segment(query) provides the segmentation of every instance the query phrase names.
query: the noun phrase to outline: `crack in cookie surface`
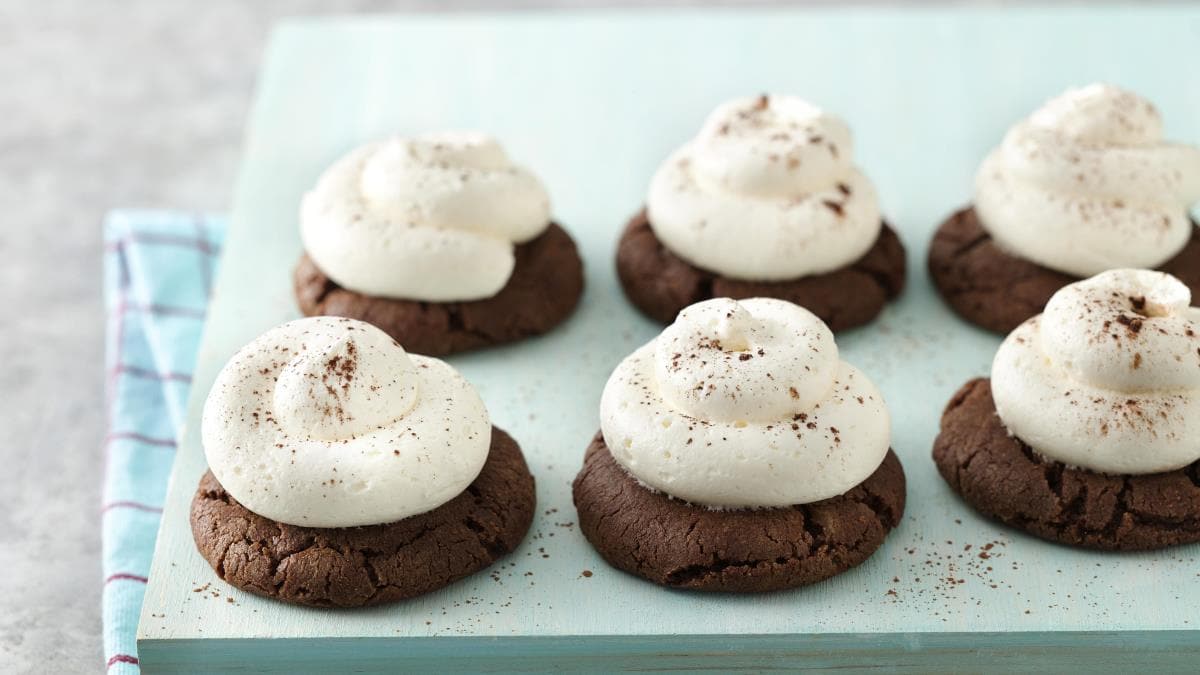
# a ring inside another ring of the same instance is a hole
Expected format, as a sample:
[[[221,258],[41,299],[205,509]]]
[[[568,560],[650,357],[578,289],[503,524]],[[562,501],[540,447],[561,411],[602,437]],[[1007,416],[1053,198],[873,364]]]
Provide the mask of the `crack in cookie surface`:
[[[630,301],[648,316],[663,323],[670,323],[683,308],[694,303],[716,297],[748,298],[753,297],[774,297],[798,304],[813,312],[836,332],[867,323],[880,313],[886,304],[900,295],[906,283],[905,252],[897,234],[885,223],[875,244],[863,257],[840,270],[781,282],[754,282],[731,279],[691,265],[667,249],[655,235],[643,208],[627,225],[619,242],[616,262],[619,278]]]
[[[350,528],[309,528],[278,523],[251,513],[230,496],[211,473],[205,473],[191,506],[191,525],[198,550],[222,579],[243,590],[292,603],[326,607],[354,607],[395,601],[433,591],[484,568],[520,544],[532,521],[535,505],[534,480],[515,441],[501,430],[494,428],[489,456],[481,472],[468,489],[439,508],[392,523]]]
[[[890,451],[880,466],[867,480],[841,496],[810,504],[770,509],[710,510],[644,488],[614,460],[599,433],[588,447],[582,469],[572,487],[581,530],[601,555],[613,566],[665,586],[707,591],[757,592],[797,587],[821,581],[860,564],[879,548],[888,532],[900,524],[905,504],[905,477],[897,456]]]
[[[972,206],[956,212],[940,225],[931,241],[927,262],[929,272],[935,286],[948,305],[967,321],[997,333],[1009,333],[1027,319],[1041,312],[1054,292],[1080,279],[1044,267],[1012,255],[1001,249],[983,228]],[[1177,277],[1192,289],[1193,297],[1200,297],[1200,225],[1196,225],[1190,240],[1183,250],[1158,269]]]
[[[997,415],[988,379],[980,378],[966,383],[953,397],[942,418],[941,430],[933,446],[933,459],[944,479],[966,502],[984,514],[1045,539],[1101,550],[1142,550],[1200,541],[1200,487],[1193,478],[1200,469],[1200,461],[1177,471],[1135,476],[1113,476],[1071,467],[1043,458],[1019,439],[1009,435]]]
[[[582,261],[574,241],[559,225],[553,223],[534,240],[515,246],[516,261],[512,276],[497,295],[483,300],[437,303],[368,296],[342,288],[320,270],[308,255],[302,256],[293,274],[294,291],[301,311],[308,316],[325,315],[344,316],[370,322],[385,331],[412,352],[433,356],[438,356],[510,342],[545,333],[567,319],[574,310],[583,291]]]

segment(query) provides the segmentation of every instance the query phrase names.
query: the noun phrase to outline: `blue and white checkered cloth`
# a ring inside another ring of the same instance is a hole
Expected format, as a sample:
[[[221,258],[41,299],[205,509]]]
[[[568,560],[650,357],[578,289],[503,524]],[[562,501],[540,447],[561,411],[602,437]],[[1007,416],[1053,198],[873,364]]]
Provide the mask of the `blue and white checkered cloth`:
[[[105,258],[105,299],[107,310],[108,433],[105,439],[106,464],[103,494],[103,614],[105,655],[108,672],[138,672],[135,634],[169,475],[182,422],[220,246],[226,229],[224,219],[162,211],[120,211],[111,213],[104,224]]]

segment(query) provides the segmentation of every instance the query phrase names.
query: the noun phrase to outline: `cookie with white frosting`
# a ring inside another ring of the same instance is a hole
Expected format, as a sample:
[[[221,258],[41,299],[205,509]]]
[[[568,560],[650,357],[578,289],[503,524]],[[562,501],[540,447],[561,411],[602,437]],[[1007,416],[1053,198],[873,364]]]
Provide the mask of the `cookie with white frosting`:
[[[218,375],[204,405],[201,434],[209,467],[192,504],[191,524],[198,549],[222,578],[241,589],[295,603],[322,606],[356,606],[397,600],[433,590],[481,569],[517,546],[531,523],[535,501],[533,481],[516,442],[491,424],[486,409],[472,386],[454,368],[434,358],[407,354],[397,342],[370,324],[346,318],[318,317],[294,321],[272,329],[235,354]]]
[[[372,322],[413,351],[429,355],[441,355],[512,341],[549,331],[571,314],[582,292],[582,264],[572,238],[551,219],[549,198],[540,180],[528,170],[512,162],[495,139],[480,133],[448,132],[412,137],[396,137],[359,147],[329,167],[301,203],[300,226],[305,252],[294,273],[294,288],[301,310],[307,315],[338,315]]]
[[[747,592],[788,588],[818,582],[861,563],[875,551],[902,516],[905,497],[904,473],[890,445],[890,417],[880,392],[862,372],[841,360],[831,331],[811,311],[773,298],[734,299],[718,298],[689,306],[661,335],[623,360],[608,380],[601,399],[601,430],[590,446],[573,489],[582,532],[605,559],[618,568],[664,585],[702,590]]]
[[[1044,538],[1091,548],[1122,550],[1148,549],[1200,540],[1200,308],[1190,307],[1190,289],[1168,274],[1142,270],[1115,270],[1066,286],[1051,298],[1044,313],[1026,321],[1006,338],[993,361],[991,378],[969,381],[947,405],[933,451],[934,460],[949,485],[979,511]]]
[[[1012,128],[999,146],[983,162],[976,177],[974,205],[954,214],[937,229],[927,259],[932,279],[952,308],[966,319],[988,329],[1006,333],[1041,311],[1055,291],[1077,280],[1117,268],[1158,269],[1177,276],[1196,293],[1200,293],[1200,231],[1188,211],[1200,198],[1200,149],[1163,140],[1163,121],[1157,109],[1143,97],[1110,85],[1096,84],[1064,92]]]
[[[905,254],[896,232],[883,222],[875,188],[853,162],[853,141],[845,122],[797,97],[764,95],[727,101],[711,113],[697,136],[670,155],[652,177],[644,209],[629,222],[618,246],[617,269],[628,298],[644,313],[667,324],[687,305],[715,297],[776,297],[808,308],[836,331],[867,323],[902,291],[905,281]]]

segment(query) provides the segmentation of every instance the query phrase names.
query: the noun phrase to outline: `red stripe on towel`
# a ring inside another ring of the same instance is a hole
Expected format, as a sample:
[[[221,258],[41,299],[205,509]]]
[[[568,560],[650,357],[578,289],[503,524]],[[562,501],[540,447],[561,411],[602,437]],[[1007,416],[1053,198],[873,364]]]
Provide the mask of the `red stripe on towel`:
[[[108,659],[106,666],[106,670],[119,663],[138,665],[140,660],[134,656],[126,654],[117,654]]]
[[[116,573],[111,575],[104,580],[105,585],[113,581],[126,580],[142,583],[146,583],[148,581],[147,577],[128,573]]]
[[[114,509],[129,509],[147,512],[158,513],[162,513],[163,508],[132,501],[116,501],[104,505],[101,510],[103,514]]]

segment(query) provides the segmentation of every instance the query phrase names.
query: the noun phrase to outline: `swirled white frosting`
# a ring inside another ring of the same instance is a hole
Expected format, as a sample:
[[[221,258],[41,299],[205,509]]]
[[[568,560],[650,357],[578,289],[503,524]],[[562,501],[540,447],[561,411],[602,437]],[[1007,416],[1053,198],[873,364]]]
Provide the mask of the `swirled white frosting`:
[[[698,136],[672,154],[653,176],[647,199],[648,217],[653,231],[669,250],[696,266],[733,278],[752,280],[785,280],[840,269],[862,257],[878,238],[882,222],[875,189],[853,163],[853,145],[848,127],[839,119],[794,96],[766,96],[737,99],[722,104],[709,116]]]
[[[265,333],[235,354],[220,372],[205,402],[202,421],[202,440],[211,471],[230,494],[249,510],[279,522],[312,527],[347,527],[391,522],[435,509],[460,493],[475,479],[487,458],[491,436],[490,420],[478,393],[456,370],[438,359],[408,354],[394,340],[370,324],[345,318],[315,317],[288,322]]]
[[[879,390],[858,370],[840,359],[832,333],[817,317],[800,307],[782,300],[759,298],[737,301],[721,298],[690,305],[661,335],[626,358],[611,375],[601,397],[602,434],[614,458],[645,485],[686,501],[718,508],[773,507],[815,502],[844,493],[870,476],[882,462],[890,443],[890,417]]]
[[[1051,298],[1043,314],[1024,323],[1007,337],[993,361],[991,386],[998,414],[1009,431],[1042,455],[1067,464],[1109,474],[1147,474],[1177,469],[1200,459],[1200,308],[1189,308],[1190,292],[1186,286],[1166,273],[1138,270],[1113,270],[1063,288]]]
[[[1008,132],[1001,146],[985,159],[976,177],[975,208],[982,224],[1000,246],[1043,266],[1082,278],[1115,268],[1155,268],[1178,253],[1193,233],[1188,208],[1200,198],[1200,149],[1162,141],[1162,119],[1153,105],[1135,94],[1107,85],[1098,84],[1069,91],[1050,101]]]
[[[436,302],[476,300],[496,295],[506,284],[514,267],[514,244],[529,241],[543,232],[550,223],[550,203],[542,183],[530,171],[512,164],[496,140],[479,133],[450,132],[407,138],[398,137],[360,147],[330,166],[303,200],[300,217],[302,238],[307,253],[324,273],[343,287],[368,295]]]

